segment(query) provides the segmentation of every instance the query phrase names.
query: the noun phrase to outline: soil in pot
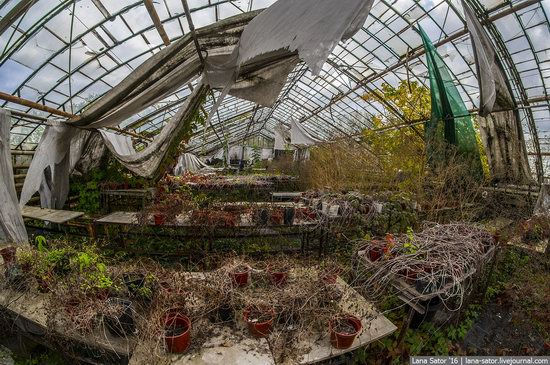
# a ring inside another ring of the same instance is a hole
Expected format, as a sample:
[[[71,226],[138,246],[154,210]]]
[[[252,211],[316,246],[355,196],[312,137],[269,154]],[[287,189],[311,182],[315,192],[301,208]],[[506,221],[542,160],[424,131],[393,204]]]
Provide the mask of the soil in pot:
[[[272,307],[264,308],[249,307],[245,310],[243,315],[244,319],[247,324],[249,332],[256,337],[264,337],[270,334],[272,330],[273,325],[273,321],[275,317],[275,312]]]
[[[330,340],[331,344],[334,348],[341,349],[346,349],[351,347],[356,337],[361,330],[362,326],[360,319],[354,316],[347,316],[343,317],[334,318],[329,321],[330,336]]]
[[[229,274],[232,280],[232,284],[237,287],[243,287],[247,285],[249,280],[250,268],[246,266],[242,265],[240,265],[232,270]]]
[[[175,316],[167,316],[165,320],[165,331],[164,336],[167,352],[172,353],[181,353],[186,351],[190,344],[190,335],[191,323],[188,317],[179,314]]]
[[[133,317],[133,311],[132,304],[130,301],[118,298],[109,298],[106,302],[106,313],[104,315],[104,322],[109,332],[116,337],[123,337],[129,335],[133,335],[135,332],[135,323]]]

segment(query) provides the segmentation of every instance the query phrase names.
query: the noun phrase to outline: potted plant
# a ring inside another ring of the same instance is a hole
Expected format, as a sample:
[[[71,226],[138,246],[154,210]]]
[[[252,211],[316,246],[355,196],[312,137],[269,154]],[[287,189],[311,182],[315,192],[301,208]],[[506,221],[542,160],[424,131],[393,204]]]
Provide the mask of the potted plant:
[[[267,225],[269,221],[269,213],[268,209],[262,208],[257,211],[257,213],[256,218],[259,225]]]
[[[240,264],[233,268],[229,273],[229,275],[234,286],[239,287],[243,287],[247,285],[249,280],[250,272],[251,270],[249,266],[242,264]]]
[[[0,249],[0,255],[2,256],[4,263],[5,266],[8,266],[14,264],[15,262],[17,248],[12,246],[8,247],[7,247]]]
[[[251,305],[246,308],[243,315],[244,320],[247,324],[248,329],[251,334],[256,337],[265,337],[271,333],[275,316],[275,311],[272,306],[258,305]]]
[[[284,209],[284,218],[283,220],[285,225],[293,225],[296,212],[294,207],[288,207]]]
[[[164,324],[164,339],[166,347],[166,351],[170,353],[182,353],[186,351],[190,344],[191,321],[188,317],[179,313],[173,314],[168,313],[165,317]]]
[[[372,240],[368,250],[368,255],[369,259],[371,262],[375,262],[381,259],[384,253],[385,249],[385,242],[381,240]]]
[[[156,285],[156,278],[154,274],[150,273],[146,275],[140,273],[135,272],[131,273],[127,273],[123,274],[124,283],[125,283],[131,296],[145,301],[151,301],[153,297],[154,290]]]
[[[338,264],[330,262],[326,262],[322,264],[322,265],[319,272],[319,277],[322,282],[326,284],[335,284],[337,280],[337,277],[341,274],[343,270],[342,269]]]
[[[283,225],[284,221],[284,210],[280,208],[276,208],[271,211],[271,215],[269,216],[269,220],[272,225]]]
[[[103,319],[106,326],[109,331],[113,336],[120,337],[135,334],[135,324],[133,316],[133,310],[132,303],[128,300],[117,298],[108,298],[105,303],[105,306],[103,314]]]
[[[95,247],[89,247],[84,251],[78,252],[71,257],[70,264],[72,271],[78,273],[78,276],[74,279],[84,293],[89,297],[94,297],[102,301],[106,300],[113,288],[116,288],[113,281],[107,272],[107,268],[106,264],[102,262],[102,257],[96,252]]]
[[[288,264],[282,262],[278,262],[268,266],[267,270],[270,276],[271,281],[275,286],[279,288],[283,287],[286,283],[288,279],[290,268]]]
[[[159,212],[155,213],[154,212],[153,217],[155,226],[160,226],[165,224],[166,222],[166,217],[163,213]]]
[[[356,337],[360,332],[362,328],[362,324],[360,319],[351,315],[338,315],[329,320],[330,341],[332,346],[337,349],[346,349],[351,347]]]
[[[171,302],[175,304],[179,307],[183,307],[185,303],[185,298],[187,293],[181,288],[176,288],[168,281],[164,280],[164,281],[159,282],[159,285],[162,295],[166,298]]]
[[[421,270],[420,268],[414,267],[408,267],[400,271],[401,276],[404,278],[405,282],[409,283],[410,284],[414,284],[416,281],[418,277]]]

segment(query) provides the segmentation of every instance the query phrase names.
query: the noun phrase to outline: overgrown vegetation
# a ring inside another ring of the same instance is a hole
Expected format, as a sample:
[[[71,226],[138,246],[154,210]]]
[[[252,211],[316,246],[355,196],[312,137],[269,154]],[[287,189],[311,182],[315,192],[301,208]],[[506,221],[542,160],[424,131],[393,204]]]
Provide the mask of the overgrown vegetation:
[[[302,169],[301,179],[307,188],[326,188],[338,190],[358,190],[362,192],[397,191],[409,194],[413,200],[419,203],[427,214],[427,219],[436,221],[471,220],[477,212],[469,210],[473,203],[479,201],[480,189],[483,183],[477,176],[472,176],[472,164],[459,156],[458,151],[450,146],[446,147],[446,164],[428,165],[424,137],[424,125],[420,122],[430,116],[430,97],[429,90],[415,82],[402,81],[396,88],[385,83],[382,87],[382,93],[373,92],[362,97],[369,102],[379,102],[383,100],[394,108],[385,107],[383,114],[371,118],[373,127],[365,130],[355,141],[348,139],[338,140],[313,148],[311,152],[311,161]],[[485,159],[485,170],[488,170]]]

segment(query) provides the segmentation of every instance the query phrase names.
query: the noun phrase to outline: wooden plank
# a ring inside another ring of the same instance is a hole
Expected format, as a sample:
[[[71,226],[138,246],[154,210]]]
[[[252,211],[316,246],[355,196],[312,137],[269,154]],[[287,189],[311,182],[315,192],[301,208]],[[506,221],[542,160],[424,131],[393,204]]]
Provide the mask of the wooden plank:
[[[46,221],[54,223],[61,224],[71,220],[75,219],[84,215],[84,212],[81,212],[62,210],[45,209],[38,207],[28,206],[24,206],[22,210],[22,216],[28,218]]]
[[[300,192],[273,192],[271,193],[272,197],[283,198],[290,198],[301,197],[302,193]]]
[[[114,212],[110,214],[95,221],[96,223],[109,224],[122,224],[133,225],[138,224],[138,218],[137,220],[138,213],[134,212]]]
[[[350,348],[341,350],[335,349],[330,345],[330,340],[328,331],[319,339],[315,339],[320,336],[312,336],[303,344],[311,347],[310,352],[301,358],[300,364],[311,364],[327,360],[358,349],[387,336],[395,331],[397,327],[375,308],[373,304],[369,302],[342,279],[338,278],[337,284],[343,289],[346,300],[342,300],[339,305],[344,313],[348,313],[356,315],[361,318],[363,328],[362,332],[358,335],[353,344]],[[360,313],[367,311],[368,316],[361,316]]]

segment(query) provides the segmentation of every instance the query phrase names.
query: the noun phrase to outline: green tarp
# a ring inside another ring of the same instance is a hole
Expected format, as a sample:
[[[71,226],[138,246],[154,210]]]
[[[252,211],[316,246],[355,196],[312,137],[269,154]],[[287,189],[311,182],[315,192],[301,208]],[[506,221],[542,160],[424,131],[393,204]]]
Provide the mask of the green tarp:
[[[454,83],[448,68],[423,29],[419,26],[419,30],[426,54],[427,64],[429,73],[431,97],[431,119],[425,123],[425,137],[429,161],[433,164],[439,161],[444,164],[452,153],[472,162],[473,173],[481,177],[483,176],[477,140],[471,117]]]

